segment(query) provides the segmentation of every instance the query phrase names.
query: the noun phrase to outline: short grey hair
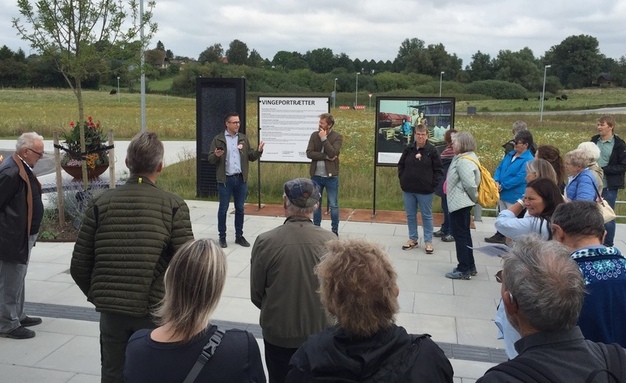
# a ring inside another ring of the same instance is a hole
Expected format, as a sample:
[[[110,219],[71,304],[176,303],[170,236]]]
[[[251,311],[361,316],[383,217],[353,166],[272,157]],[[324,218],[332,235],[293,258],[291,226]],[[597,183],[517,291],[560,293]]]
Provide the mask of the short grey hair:
[[[565,234],[574,237],[595,237],[602,241],[605,233],[604,220],[596,202],[588,201],[582,201],[573,201],[557,206],[552,216],[552,223],[559,226]]]
[[[590,156],[586,150],[582,149],[575,149],[570,151],[565,154],[565,161],[568,162],[572,165],[584,168],[588,167],[592,161]]]
[[[35,132],[25,132],[17,139],[16,144],[16,151],[19,152],[26,148],[30,148],[38,141],[43,141],[44,137]]]
[[[520,120],[513,122],[513,134],[515,135],[520,132],[522,131],[526,131],[527,129],[527,125],[524,121]]]
[[[473,136],[468,132],[459,132],[452,137],[452,141],[457,147],[460,153],[463,153],[476,150],[477,146],[476,142]]]
[[[575,261],[570,258],[570,250],[561,243],[554,241],[546,241],[534,235],[517,238],[509,256],[504,257],[503,266],[503,287],[511,293],[513,299],[517,304],[521,314],[533,328],[539,331],[559,331],[573,329],[577,324],[585,294],[585,284],[581,273]]]
[[[156,133],[147,131],[137,134],[131,141],[127,150],[127,165],[132,175],[146,175],[155,173],[160,163],[162,163],[164,155],[164,147]]]
[[[577,149],[580,149],[586,152],[590,157],[593,161],[591,162],[599,160],[600,154],[600,150],[598,146],[594,143],[590,141],[586,141],[588,142],[583,142],[578,145]]]
[[[285,202],[285,208],[287,216],[297,215],[301,215],[299,216],[305,215],[309,216],[313,214],[318,208],[319,202],[314,205],[310,207],[302,208],[295,205],[289,200],[285,194],[283,194],[283,198]]]

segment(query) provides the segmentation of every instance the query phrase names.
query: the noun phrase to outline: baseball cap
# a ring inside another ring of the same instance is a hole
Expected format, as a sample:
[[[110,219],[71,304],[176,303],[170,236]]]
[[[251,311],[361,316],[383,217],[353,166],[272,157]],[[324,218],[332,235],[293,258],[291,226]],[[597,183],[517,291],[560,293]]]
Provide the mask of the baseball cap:
[[[284,193],[291,203],[296,206],[302,208],[306,208],[314,206],[320,200],[320,189],[318,185],[310,179],[304,178],[297,178],[284,183]]]

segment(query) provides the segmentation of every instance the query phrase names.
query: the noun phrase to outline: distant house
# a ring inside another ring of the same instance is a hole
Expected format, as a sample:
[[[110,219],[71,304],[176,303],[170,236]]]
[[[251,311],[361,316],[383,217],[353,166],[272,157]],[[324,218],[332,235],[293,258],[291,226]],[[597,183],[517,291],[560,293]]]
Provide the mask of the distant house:
[[[221,57],[219,61],[222,63],[226,64],[230,63],[228,61],[228,58],[226,57]]]
[[[613,86],[613,82],[612,77],[610,73],[603,73],[595,80],[594,85],[598,86],[602,86],[602,85],[610,87]]]

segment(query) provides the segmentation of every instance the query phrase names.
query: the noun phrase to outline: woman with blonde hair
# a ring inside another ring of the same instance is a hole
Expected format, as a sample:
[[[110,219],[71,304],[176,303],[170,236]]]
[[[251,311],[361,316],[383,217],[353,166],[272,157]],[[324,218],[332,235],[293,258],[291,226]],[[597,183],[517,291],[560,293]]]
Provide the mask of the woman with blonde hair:
[[[213,239],[198,239],[187,243],[175,254],[169,265],[164,278],[165,294],[160,306],[155,313],[159,327],[153,330],[148,329],[140,330],[131,336],[127,346],[124,376],[126,383],[183,382],[197,362],[204,349],[211,341],[215,352],[197,375],[197,382],[266,382],[258,346],[254,336],[246,331],[236,329],[225,331],[210,323],[210,316],[218,304],[225,284],[227,263],[225,254]]]
[[[552,165],[548,161],[538,158],[536,158],[526,163],[526,182],[528,183],[533,180],[539,178],[546,178],[551,179],[554,183],[558,185],[558,180],[557,175]]]
[[[320,283],[320,298],[328,313],[336,319],[336,326],[311,336],[295,353],[290,362],[291,369],[285,382],[305,382],[330,381],[339,382],[452,382],[453,372],[452,366],[440,348],[431,340],[429,335],[411,335],[403,328],[395,324],[395,316],[399,310],[397,276],[388,256],[379,246],[362,239],[333,240],[327,243],[327,251],[315,270]]]

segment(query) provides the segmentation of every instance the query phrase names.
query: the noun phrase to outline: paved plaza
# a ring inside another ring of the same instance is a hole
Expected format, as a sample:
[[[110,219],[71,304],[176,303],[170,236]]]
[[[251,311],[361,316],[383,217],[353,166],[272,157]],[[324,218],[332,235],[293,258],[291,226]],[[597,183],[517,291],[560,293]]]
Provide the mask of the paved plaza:
[[[500,260],[475,252],[478,275],[468,281],[446,279],[443,275],[457,265],[453,243],[446,243],[434,238],[435,254],[425,255],[422,242],[420,248],[405,251],[400,248],[408,237],[406,225],[347,221],[340,223],[339,237],[366,238],[381,245],[391,257],[398,274],[400,310],[396,322],[412,333],[428,333],[448,355],[454,368],[455,382],[473,382],[491,366],[506,359],[502,341],[496,339],[497,329],[493,322],[500,288],[493,275],[500,269]],[[73,243],[38,242],[33,251],[26,282],[27,314],[43,317],[43,324],[32,328],[38,335],[32,339],[22,340],[0,339],[0,382],[84,383],[100,381],[100,367],[98,315],[68,274]],[[233,214],[228,215],[228,277],[222,298],[213,316],[214,321],[225,327],[245,328],[255,334],[263,353],[263,344],[258,324],[259,310],[250,302],[249,273],[251,248],[243,248],[233,243]],[[189,200],[189,204],[195,238],[205,237],[217,239],[217,202]],[[278,216],[246,215],[243,233],[252,244],[258,235],[281,224],[285,218]],[[483,238],[493,235],[494,218],[484,217],[472,231],[475,246],[483,245]],[[185,151],[195,152],[195,142],[166,143],[167,162],[172,163]],[[626,249],[622,240],[626,227],[617,225],[616,247]],[[54,174],[39,176],[43,183],[53,183]],[[9,141],[0,141],[0,149],[10,149],[13,144]],[[330,230],[330,221],[326,219],[321,225]],[[118,164],[124,156],[117,152]]]

